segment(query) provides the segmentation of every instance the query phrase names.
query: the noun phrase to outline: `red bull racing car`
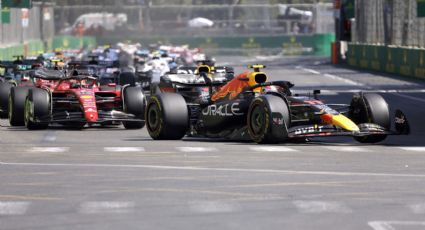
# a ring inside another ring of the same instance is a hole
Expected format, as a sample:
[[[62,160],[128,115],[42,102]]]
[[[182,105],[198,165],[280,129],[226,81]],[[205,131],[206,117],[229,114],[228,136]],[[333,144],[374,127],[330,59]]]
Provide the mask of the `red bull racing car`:
[[[215,138],[249,139],[258,143],[277,143],[294,140],[304,139],[308,137],[337,136],[352,136],[361,143],[374,143],[382,141],[389,135],[409,134],[409,125],[405,116],[399,109],[395,113],[395,131],[390,130],[391,126],[389,108],[385,100],[379,94],[358,94],[354,95],[351,103],[346,105],[336,104],[325,104],[317,98],[317,93],[314,97],[292,95],[290,88],[294,85],[287,81],[277,81],[269,82],[265,73],[259,70],[265,66],[256,65],[251,67],[255,70],[243,73],[221,86],[215,87],[209,77],[207,71],[201,72],[199,76],[205,79],[205,84],[210,87],[208,103],[197,103],[196,96],[191,99],[178,93],[160,93],[151,97],[147,104],[145,113],[146,127],[151,137],[156,140],[169,139],[182,139],[185,135]]]

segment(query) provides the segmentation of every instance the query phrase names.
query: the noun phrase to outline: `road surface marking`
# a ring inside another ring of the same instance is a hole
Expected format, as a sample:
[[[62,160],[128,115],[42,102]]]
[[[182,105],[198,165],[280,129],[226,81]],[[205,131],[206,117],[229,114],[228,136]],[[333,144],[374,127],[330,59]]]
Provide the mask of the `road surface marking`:
[[[344,176],[377,177],[385,177],[418,178],[425,178],[425,174],[408,174],[386,173],[360,172],[348,172],[326,171],[304,171],[290,170],[268,169],[262,169],[224,168],[195,167],[185,166],[178,166],[156,165],[125,164],[87,164],[83,163],[79,164],[55,163],[35,163],[13,162],[0,162],[0,165],[7,166],[29,166],[64,167],[88,167],[111,168],[133,168],[148,169],[171,170],[205,171],[237,172],[256,173],[280,173],[284,174],[305,175],[323,175],[340,176]]]
[[[181,152],[213,152],[218,150],[216,148],[208,147],[176,147],[177,150]]]
[[[392,226],[395,226],[393,225],[406,226],[421,226],[421,227],[423,230],[422,226],[425,226],[425,222],[417,221],[371,221],[367,224],[374,230],[396,230],[396,228]]]
[[[25,214],[28,208],[29,204],[29,202],[0,202],[0,215],[21,215]]]
[[[301,67],[302,70],[310,73],[318,75],[321,74],[321,73],[317,71],[312,69],[302,68]]]
[[[401,95],[398,93],[424,93],[425,91],[424,89],[390,89],[386,90],[374,89],[368,90],[370,89],[362,89],[342,90],[337,90],[323,89],[325,90],[321,90],[321,94],[324,95],[335,95],[339,93],[357,93],[361,92],[368,93],[390,93],[394,95]],[[417,99],[419,99],[419,101],[423,102],[422,99],[418,98],[415,97],[415,101]],[[296,90],[293,92],[297,92]]]
[[[101,214],[120,213],[129,213],[133,211],[135,207],[135,206],[134,202],[126,202],[106,201],[100,201],[96,202],[86,202],[80,205],[80,213],[89,214]]]
[[[33,147],[28,150],[30,152],[38,152],[55,153],[65,152],[69,151],[69,147]]]
[[[189,206],[192,211],[198,213],[227,213],[234,212],[240,208],[236,205],[229,202],[213,201],[193,201],[195,202],[190,202]]]
[[[260,152],[292,152],[297,151],[297,150],[290,148],[282,146],[252,146],[254,147],[250,147],[249,146],[250,150]]]
[[[42,142],[52,142],[56,141],[57,137],[56,135],[56,131],[48,131],[45,135],[42,140]]]
[[[358,86],[364,86],[364,84],[360,83],[344,78],[334,75],[328,74],[323,74],[323,76],[324,76],[331,79],[336,80],[342,81],[348,84]]]
[[[104,147],[104,151],[109,152],[143,152],[146,150],[142,147]]]
[[[297,208],[300,213],[351,213],[352,211],[350,208],[339,202],[329,201],[294,201],[293,203]]]
[[[411,210],[413,213],[418,214],[424,214],[425,212],[425,203],[418,203],[420,204],[416,204],[408,205],[408,206]]]
[[[372,151],[364,147],[346,146],[326,146],[325,148],[333,151],[346,152],[369,152]]]
[[[401,149],[407,151],[421,152],[425,152],[425,147],[398,147]]]
[[[394,93],[392,94],[398,96],[403,97],[408,99],[415,100],[421,102],[425,102],[425,99],[420,98],[407,95],[396,93]]]

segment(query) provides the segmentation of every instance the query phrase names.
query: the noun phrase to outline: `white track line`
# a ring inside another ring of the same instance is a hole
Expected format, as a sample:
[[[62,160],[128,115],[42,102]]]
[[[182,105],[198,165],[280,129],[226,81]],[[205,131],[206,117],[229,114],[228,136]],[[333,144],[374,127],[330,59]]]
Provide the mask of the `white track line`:
[[[365,147],[346,146],[325,146],[327,147],[323,147],[332,151],[347,152],[371,152],[371,150],[370,150]]]
[[[170,170],[177,170],[200,171],[210,171],[233,172],[260,173],[275,173],[288,174],[305,175],[328,176],[346,176],[353,177],[351,176],[370,177],[382,177],[421,178],[425,178],[425,174],[408,174],[386,173],[351,172],[322,171],[303,171],[289,170],[267,169],[254,169],[232,168],[215,168],[201,167],[177,166],[155,165],[126,164],[78,164],[56,163],[29,163],[7,162],[0,162],[0,165],[5,166],[27,166],[34,167],[32,166],[57,167],[88,167],[111,168],[132,168],[147,169]]]
[[[416,204],[408,205],[408,206],[411,211],[416,214],[425,214],[425,203],[418,203],[420,204]]]
[[[371,221],[367,224],[374,230],[396,230],[396,228],[392,226],[395,226],[393,225],[406,226],[420,226],[422,230],[424,228],[421,226],[425,226],[425,222],[417,221]]]
[[[397,147],[400,149],[407,151],[421,152],[425,152],[425,147]]]
[[[321,74],[321,73],[317,71],[312,69],[302,68],[301,68],[303,71],[318,75]]]
[[[43,138],[43,140],[41,141],[46,142],[52,142],[56,141],[57,137],[56,135],[56,131],[50,131],[48,132],[47,132]]]
[[[69,147],[33,147],[28,150],[30,152],[38,152],[55,153],[65,152],[69,151]]]
[[[21,215],[25,214],[28,208],[30,203],[28,202],[0,202],[0,215]]]
[[[200,213],[229,213],[237,211],[239,209],[238,205],[232,203],[219,201],[195,201],[189,203],[190,210],[193,212]]]
[[[336,80],[344,82],[350,85],[360,86],[364,86],[364,84],[350,80],[345,78],[330,74],[323,74],[318,71],[312,69],[304,68],[301,66],[297,66],[296,69],[300,69],[306,72],[313,73],[311,74],[321,75],[321,74],[325,77],[329,78],[333,80]]]
[[[146,150],[142,147],[104,147],[104,151],[107,152],[143,152]]]
[[[294,201],[293,203],[296,207],[300,213],[351,213],[352,211],[350,208],[343,204],[339,202],[329,201]]]
[[[342,81],[348,84],[358,86],[364,86],[364,84],[360,83],[344,78],[334,75],[330,74],[323,74],[323,76],[324,76],[331,79],[336,80]]]
[[[208,147],[176,147],[177,150],[181,152],[214,152],[218,150],[216,148]]]
[[[251,151],[262,152],[294,152],[298,150],[296,150],[288,147],[278,146],[252,146],[254,147],[249,147]]]
[[[425,104],[425,99],[420,98],[407,95],[395,93],[393,93],[394,95],[409,99],[414,100],[421,102],[424,102]]]
[[[129,213],[134,211],[135,206],[134,202],[126,202],[106,201],[100,201],[95,202],[86,202],[80,205],[80,213],[87,214],[108,214],[115,213],[113,214],[120,213]]]

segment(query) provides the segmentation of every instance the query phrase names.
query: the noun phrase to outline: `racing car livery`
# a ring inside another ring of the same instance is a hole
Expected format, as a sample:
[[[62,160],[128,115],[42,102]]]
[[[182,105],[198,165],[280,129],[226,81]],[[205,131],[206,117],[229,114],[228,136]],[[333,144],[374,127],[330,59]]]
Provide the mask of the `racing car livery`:
[[[266,73],[259,71],[265,66],[255,65],[252,72],[244,72],[223,86],[213,90],[213,83],[207,80],[207,73],[201,72],[210,88],[209,103],[202,104],[187,100],[184,96],[178,93],[160,93],[151,97],[147,105],[145,116],[147,130],[152,138],[157,140],[166,139],[180,139],[186,135],[195,136],[228,138],[235,139],[249,139],[259,143],[278,143],[296,139],[303,139],[307,137],[330,136],[352,136],[358,141],[364,143],[374,143],[382,141],[389,135],[409,133],[409,125],[405,116],[400,110],[396,110],[395,121],[395,131],[390,130],[391,125],[388,104],[379,94],[358,94],[354,95],[351,103],[346,105],[336,104],[325,104],[317,98],[317,93],[314,97],[306,96],[293,96],[290,89],[294,85],[287,81],[280,81],[268,82]]]
[[[59,77],[50,75],[38,70],[35,74],[39,78],[46,80],[52,80],[56,81],[53,87],[49,87],[42,85],[38,88],[29,88],[27,96],[25,100],[24,117],[25,126],[29,129],[46,129],[50,123],[57,123],[81,128],[86,124],[101,124],[115,122],[122,122],[126,129],[138,129],[144,127],[144,122],[143,118],[145,103],[145,98],[140,88],[136,87],[123,86],[123,87],[114,84],[98,87],[96,78],[89,75],[81,75],[75,71],[72,75],[64,77]]]

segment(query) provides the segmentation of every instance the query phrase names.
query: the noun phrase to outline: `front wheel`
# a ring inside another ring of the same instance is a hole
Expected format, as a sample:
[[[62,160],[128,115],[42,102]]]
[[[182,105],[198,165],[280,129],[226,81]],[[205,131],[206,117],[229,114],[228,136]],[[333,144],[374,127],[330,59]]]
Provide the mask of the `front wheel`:
[[[13,85],[7,82],[0,82],[0,118],[8,118],[8,100],[10,91],[13,86]]]
[[[148,103],[145,115],[146,124],[149,134],[153,139],[158,140],[175,140],[180,139],[184,137],[187,131],[189,124],[189,115],[187,105],[185,100],[180,94],[168,93],[160,93],[151,97]]]
[[[286,101],[280,97],[271,95],[266,95],[254,99],[251,104],[248,113],[247,123],[249,134],[252,140],[258,143],[262,144],[273,143],[277,143],[286,141],[288,137],[288,128],[290,124],[290,113]]]
[[[9,97],[8,108],[8,114],[9,122],[11,126],[23,126],[25,125],[24,116],[24,111],[26,96],[27,98],[29,88],[27,87],[12,87],[10,91]]]
[[[46,129],[48,126],[48,122],[40,122],[40,119],[46,119],[50,114],[50,96],[48,92],[43,89],[35,88],[29,90],[27,98],[26,97],[24,112],[25,116],[24,117],[25,125],[29,130]]]
[[[140,121],[123,121],[123,126],[127,129],[140,129],[144,127],[145,125],[144,116],[144,112],[146,104],[145,100],[146,100],[141,88],[137,87],[126,87],[124,90],[123,94],[124,104],[124,108],[125,112],[133,115],[137,118],[135,119],[140,119]]]
[[[382,96],[378,94],[371,93],[369,94],[361,94],[357,96],[353,97],[350,106],[349,117],[357,124],[367,123],[371,123],[376,124],[388,130],[389,130],[391,125],[390,120],[390,116],[389,109],[388,105],[385,100]],[[354,137],[355,140],[361,143],[375,143],[380,142],[386,139],[387,135],[383,134],[376,134],[372,135]]]

